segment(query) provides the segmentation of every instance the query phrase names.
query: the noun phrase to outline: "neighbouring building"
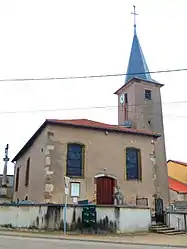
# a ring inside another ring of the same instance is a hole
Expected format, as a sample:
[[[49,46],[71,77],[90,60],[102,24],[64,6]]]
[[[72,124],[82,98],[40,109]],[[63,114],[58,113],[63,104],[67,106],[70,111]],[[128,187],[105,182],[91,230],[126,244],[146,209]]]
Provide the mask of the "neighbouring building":
[[[6,188],[6,194],[3,193],[3,191],[1,191],[2,190],[5,188],[2,186],[3,178],[4,177],[2,173],[0,176],[0,178],[0,203],[5,202],[11,202],[13,198],[14,188],[14,175],[7,175],[6,178],[7,183]]]
[[[187,201],[187,184],[185,184],[177,180],[170,177],[168,177],[169,185],[170,202],[173,203],[176,201]]]
[[[169,160],[167,161],[168,171],[168,178],[169,186],[170,200],[171,202],[180,201],[187,201],[187,163],[179,161],[173,160]]]
[[[187,163],[179,161],[173,160],[168,160],[167,162],[168,172],[168,176],[185,184],[187,184]]]
[[[83,119],[77,120],[46,120],[38,130],[14,158],[12,162],[16,162],[15,171],[15,179],[14,200],[19,199],[27,199],[37,202],[49,202],[64,203],[64,176],[69,176],[71,180],[69,197],[68,202],[73,202],[79,200],[86,200],[100,204],[114,204],[115,187],[123,194],[126,203],[136,203],[136,199],[143,199],[147,198],[149,205],[153,205],[153,196],[157,195],[162,197],[166,206],[169,202],[168,176],[166,159],[161,96],[160,90],[163,85],[152,79],[141,48],[136,31],[136,24],[134,24],[134,34],[127,73],[124,85],[114,93],[118,96],[118,125],[111,125]]]

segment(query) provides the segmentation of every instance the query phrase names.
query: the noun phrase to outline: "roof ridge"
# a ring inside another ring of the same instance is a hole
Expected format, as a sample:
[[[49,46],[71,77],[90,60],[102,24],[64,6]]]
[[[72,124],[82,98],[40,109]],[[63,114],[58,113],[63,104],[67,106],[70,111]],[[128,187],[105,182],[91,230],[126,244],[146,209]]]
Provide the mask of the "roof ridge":
[[[157,138],[161,136],[161,134],[149,131],[135,129],[133,128],[128,128],[121,126],[103,123],[96,121],[85,119],[75,119],[69,120],[51,119],[46,119],[45,121],[32,136],[18,153],[12,160],[12,162],[17,161],[20,156],[31,146],[35,140],[40,134],[44,128],[48,125],[58,125],[71,127],[82,128],[104,131],[109,130],[107,131],[115,132],[120,133],[118,132],[129,134],[147,136],[154,138]]]
[[[187,183],[185,183],[179,180],[172,177],[168,176],[168,178],[172,179],[172,180],[182,184],[186,186],[187,186]]]
[[[96,121],[89,119],[70,119],[72,120],[63,119],[65,120],[61,119],[47,119],[47,121],[55,122],[64,123],[64,124],[70,121],[70,123],[74,121],[87,121],[97,124],[101,124],[106,126],[108,126],[104,128],[108,129],[106,128],[120,128],[124,129],[121,131],[131,131],[141,133],[152,135],[156,135],[160,136],[160,134],[156,132],[152,132],[147,130],[132,128],[129,128],[122,125],[114,124],[109,124],[98,121]],[[91,127],[92,126],[86,123],[85,124],[71,123],[75,125],[87,126]]]
[[[170,189],[178,193],[187,193],[187,185],[184,183],[168,176],[168,181],[169,189]]]
[[[174,160],[170,159],[166,161],[168,162],[167,163],[170,161],[175,163],[180,164],[186,166],[187,166],[187,163],[185,162]]]

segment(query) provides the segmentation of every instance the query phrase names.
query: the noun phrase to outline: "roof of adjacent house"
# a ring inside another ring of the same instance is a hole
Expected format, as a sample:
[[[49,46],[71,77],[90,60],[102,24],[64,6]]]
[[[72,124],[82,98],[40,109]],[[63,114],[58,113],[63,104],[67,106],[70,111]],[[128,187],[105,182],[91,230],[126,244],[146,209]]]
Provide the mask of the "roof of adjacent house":
[[[168,160],[167,163],[171,162],[185,166],[187,166],[187,163],[179,161],[173,160]]]
[[[187,185],[177,180],[170,177],[168,177],[169,189],[170,189],[176,192],[181,193],[187,193]]]
[[[32,145],[35,140],[40,134],[44,128],[48,125],[57,125],[69,127],[78,128],[90,129],[99,130],[106,130],[108,131],[122,133],[139,135],[150,136],[156,138],[160,137],[161,136],[159,133],[155,133],[147,131],[140,130],[132,128],[127,128],[122,126],[107,124],[99,122],[86,119],[81,119],[63,120],[51,119],[47,119],[39,128],[18,153],[13,159],[12,162],[17,161]]]

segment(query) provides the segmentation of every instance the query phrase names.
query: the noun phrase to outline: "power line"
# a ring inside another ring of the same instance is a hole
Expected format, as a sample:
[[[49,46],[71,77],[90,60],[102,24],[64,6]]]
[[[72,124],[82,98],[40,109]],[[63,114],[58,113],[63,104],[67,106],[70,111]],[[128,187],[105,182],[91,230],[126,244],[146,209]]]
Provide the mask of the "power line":
[[[131,75],[136,76],[134,75],[149,74],[167,73],[176,72],[187,71],[187,68],[184,68],[180,69],[175,69],[161,70],[155,71],[131,73],[125,73],[107,74],[96,75],[78,76],[74,76],[56,77],[52,77],[34,78],[20,78],[4,79],[0,79],[0,82],[4,82],[27,81],[32,81],[57,80],[67,80],[82,79],[99,78],[113,77],[117,77]]]
[[[162,104],[182,104],[187,103],[187,100],[183,100],[185,101],[178,101],[166,102]]]
[[[29,110],[13,111],[0,111],[0,115],[11,114],[22,114],[33,113],[50,112],[67,111],[75,111],[99,109],[106,109],[104,110],[118,108],[123,108],[123,106],[113,105],[115,106],[94,106],[80,107],[64,108],[46,109]],[[176,102],[166,102],[163,104],[180,104],[187,103],[187,101],[180,101]],[[130,107],[140,107],[144,106],[143,104],[141,105],[127,105]],[[153,115],[157,115],[160,113],[151,113],[153,112],[147,114]],[[129,109],[128,111],[131,112],[135,112]],[[153,104],[160,104],[160,102],[156,103]],[[179,116],[182,117],[186,117],[184,116]]]

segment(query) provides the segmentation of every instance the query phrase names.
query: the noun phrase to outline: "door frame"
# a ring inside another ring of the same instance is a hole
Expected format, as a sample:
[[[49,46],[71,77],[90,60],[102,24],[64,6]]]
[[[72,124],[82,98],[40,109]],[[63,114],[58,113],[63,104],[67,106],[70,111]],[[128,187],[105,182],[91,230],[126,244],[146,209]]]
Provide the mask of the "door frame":
[[[113,179],[117,181],[117,177],[111,174],[101,173],[100,174],[96,174],[94,178],[96,179],[102,177],[108,177]]]
[[[117,184],[117,177],[111,174],[102,173],[98,173],[100,174],[95,175],[94,180],[94,192],[96,197],[95,198],[97,204],[97,179],[104,177],[109,178],[114,180],[114,191],[115,193],[115,188]]]
[[[155,200],[155,213],[156,223],[163,223],[164,225],[164,202],[162,198],[160,197],[156,197]]]

